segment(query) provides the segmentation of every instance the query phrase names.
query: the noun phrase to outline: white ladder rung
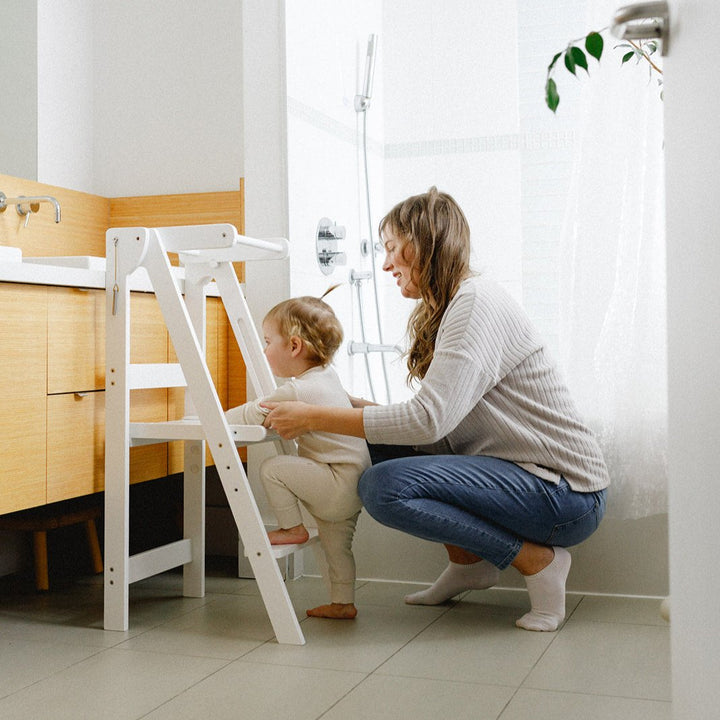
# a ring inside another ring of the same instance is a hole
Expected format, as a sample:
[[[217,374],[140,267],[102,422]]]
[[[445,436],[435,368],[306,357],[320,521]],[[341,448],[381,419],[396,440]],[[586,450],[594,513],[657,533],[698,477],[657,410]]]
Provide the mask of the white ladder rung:
[[[130,390],[177,387],[186,387],[187,383],[181,365],[177,363],[138,363],[128,365],[128,386]]]
[[[192,548],[190,539],[185,539],[154,548],[150,550],[130,556],[128,560],[129,569],[128,576],[128,583],[133,583],[143,579],[190,562],[192,558]]]
[[[205,440],[206,436],[200,420],[196,418],[185,418],[179,420],[159,422],[135,422],[129,423],[129,435],[133,446],[180,440]],[[275,433],[270,433],[262,425],[229,425],[236,445],[261,442],[279,438]]]

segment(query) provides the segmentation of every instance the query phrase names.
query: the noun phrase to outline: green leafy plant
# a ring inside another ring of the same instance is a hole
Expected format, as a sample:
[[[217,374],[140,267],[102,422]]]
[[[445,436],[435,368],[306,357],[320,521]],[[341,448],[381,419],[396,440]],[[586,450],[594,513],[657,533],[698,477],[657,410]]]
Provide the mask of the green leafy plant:
[[[585,36],[570,42],[565,49],[555,54],[548,67],[545,89],[545,101],[548,107],[552,112],[556,112],[560,99],[554,74],[559,66],[558,60],[563,57],[563,64],[567,71],[577,77],[578,68],[583,69],[589,75],[588,55],[599,63],[605,48],[605,43],[602,34],[609,29],[606,27],[599,31],[592,31]],[[651,57],[658,50],[658,43],[654,40],[645,40],[637,41],[630,40],[616,45],[613,49],[625,49],[620,61],[623,65],[634,58],[636,63],[647,62],[651,79],[656,74],[662,99],[662,70]]]

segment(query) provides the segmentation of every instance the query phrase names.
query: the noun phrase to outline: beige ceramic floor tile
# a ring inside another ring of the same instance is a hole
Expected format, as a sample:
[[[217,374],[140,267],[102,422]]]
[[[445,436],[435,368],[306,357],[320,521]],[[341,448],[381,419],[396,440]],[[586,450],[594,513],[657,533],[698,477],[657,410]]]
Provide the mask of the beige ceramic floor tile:
[[[293,646],[268,643],[249,653],[244,659],[250,662],[256,662],[353,671],[370,672],[390,657],[437,618],[441,612],[435,608],[388,608],[368,605],[363,607],[355,620],[335,620],[308,618],[301,625],[307,644],[303,646]]]
[[[0,643],[0,698],[16,692],[89,657],[98,652],[98,648],[85,646],[78,644],[52,644],[16,638],[10,639],[1,638]],[[1,711],[0,717],[4,717]]]
[[[404,596],[427,588],[427,585],[416,584],[372,581],[368,581],[356,590],[356,604],[360,607],[365,604],[372,605],[390,606],[391,607],[404,605]]]
[[[276,720],[280,718],[291,718],[295,720],[314,720],[331,707],[365,677],[363,673],[343,672],[247,663],[241,660],[231,664],[187,690],[145,717],[144,720],[197,720],[201,718],[211,718],[215,720]]]
[[[383,674],[513,686],[518,686],[555,638],[557,634],[525,631],[515,627],[514,622],[518,609],[478,604],[462,601],[452,608],[390,659],[377,672]]]
[[[226,662],[203,658],[194,658],[108,649],[0,701],[0,716],[5,720],[23,720],[51,717],[55,720],[90,720],[97,717],[106,720],[128,720],[142,717],[147,713],[222,667]]]
[[[611,597],[607,596],[585,596],[571,616],[573,621],[589,621],[610,622],[632,624],[646,624],[667,627],[666,621],[661,618],[660,613],[661,599]]]
[[[671,706],[669,702],[580,694],[533,690],[519,690],[501,716],[501,720],[557,720],[561,718],[582,718],[582,720],[671,720]]]
[[[530,607],[528,595],[526,589],[512,589],[493,588],[485,590],[470,591],[461,596],[460,602],[470,602],[495,607],[499,609],[514,609],[516,618],[529,611]],[[582,595],[566,594],[566,617],[570,616],[582,600]]]
[[[232,595],[211,596],[210,601],[201,607],[128,640],[119,647],[124,649],[157,652],[168,654],[222,658],[230,660],[238,658],[267,641],[274,640],[274,633],[265,608],[260,597]]]
[[[523,688],[530,688],[670,701],[670,652],[669,631],[667,627],[577,621],[567,623],[551,646],[523,684]]]
[[[399,720],[407,718],[414,720],[437,720],[441,718],[452,718],[456,720],[495,720],[514,692],[513,688],[434,680],[371,675],[323,716],[323,720]]]

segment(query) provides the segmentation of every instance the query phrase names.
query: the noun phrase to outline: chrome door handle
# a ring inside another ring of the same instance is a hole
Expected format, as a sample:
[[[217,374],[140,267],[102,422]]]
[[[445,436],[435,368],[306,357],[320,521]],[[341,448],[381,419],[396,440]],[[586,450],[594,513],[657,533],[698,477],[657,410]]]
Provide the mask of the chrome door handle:
[[[659,39],[661,56],[667,55],[669,42],[669,13],[668,2],[663,1],[642,2],[620,7],[615,13],[611,22],[610,30],[613,35],[620,39],[626,40],[637,39]]]

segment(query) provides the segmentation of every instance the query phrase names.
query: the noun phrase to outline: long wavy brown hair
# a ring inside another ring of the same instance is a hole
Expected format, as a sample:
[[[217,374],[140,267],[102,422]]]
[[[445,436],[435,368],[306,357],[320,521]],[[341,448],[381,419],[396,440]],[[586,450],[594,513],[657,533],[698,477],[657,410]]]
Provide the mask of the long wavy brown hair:
[[[440,192],[433,186],[425,193],[413,196],[396,205],[379,223],[379,234],[382,239],[388,229],[404,244],[402,248],[403,258],[408,261],[407,247],[412,246],[415,252],[411,264],[412,278],[421,296],[408,321],[408,334],[410,342],[407,361],[409,383],[423,379],[432,360],[439,326],[446,309],[463,281],[470,276],[470,231],[466,217],[457,203],[450,195]]]

